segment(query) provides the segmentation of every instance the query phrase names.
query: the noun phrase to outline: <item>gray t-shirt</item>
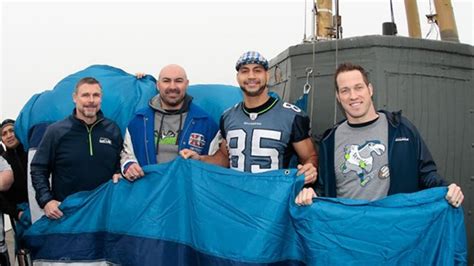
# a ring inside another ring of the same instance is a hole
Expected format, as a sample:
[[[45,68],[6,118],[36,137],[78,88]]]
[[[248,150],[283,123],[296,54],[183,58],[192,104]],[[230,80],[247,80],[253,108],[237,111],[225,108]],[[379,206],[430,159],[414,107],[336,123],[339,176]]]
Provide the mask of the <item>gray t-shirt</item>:
[[[155,112],[155,127],[154,132],[155,138],[155,146],[157,146],[157,153],[156,157],[158,163],[163,163],[168,162],[174,159],[178,156],[178,139],[188,113],[187,112],[175,114],[164,114],[159,112]]]
[[[379,113],[379,118],[371,124],[360,127],[354,127],[349,125],[347,121],[343,123],[336,129],[335,136],[335,156],[334,160],[335,164],[336,182],[337,197],[357,199],[376,200],[387,196],[390,183],[390,177],[388,165],[388,123],[386,117],[383,113]]]
[[[0,156],[0,171],[11,170],[11,168],[7,161],[4,158]]]

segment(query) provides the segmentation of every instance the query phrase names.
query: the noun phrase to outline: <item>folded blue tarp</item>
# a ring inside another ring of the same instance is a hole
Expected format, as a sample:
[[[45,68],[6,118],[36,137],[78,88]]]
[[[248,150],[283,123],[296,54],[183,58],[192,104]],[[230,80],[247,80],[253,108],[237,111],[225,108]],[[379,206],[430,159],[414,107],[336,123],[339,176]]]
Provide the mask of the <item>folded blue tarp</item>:
[[[132,184],[122,179],[118,184],[107,183],[92,192],[81,192],[65,200],[60,206],[66,216],[55,222],[44,217],[34,224],[28,232],[27,240],[34,258],[51,261],[100,261],[104,259],[110,262],[125,265],[257,265],[269,263],[282,263],[286,265],[300,265],[303,255],[288,210],[288,199],[293,187],[294,171],[279,171],[256,175],[249,175],[191,160],[178,159],[170,163],[145,167],[146,176]]]
[[[72,96],[76,83],[83,77],[94,77],[101,83],[103,91],[102,110],[105,116],[115,121],[124,133],[127,125],[137,110],[141,109],[147,106],[150,99],[157,94],[156,81],[152,76],[148,75],[140,79],[118,68],[105,65],[94,65],[70,75],[63,79],[52,89],[32,96],[22,109],[15,125],[15,133],[26,149],[38,145],[46,127],[53,122],[60,120],[71,114],[74,107]],[[218,122],[222,112],[242,99],[242,94],[239,88],[234,86],[213,84],[189,86],[188,93],[194,97],[194,102],[209,113]]]
[[[206,164],[196,161],[179,158],[169,164],[145,166],[146,176],[133,183],[123,180],[116,184],[108,183],[91,192],[81,192],[66,199],[60,207],[66,215],[61,219],[54,221],[44,217],[34,224],[27,233],[26,240],[29,244],[33,256],[37,261],[60,262],[107,262],[125,265],[301,265],[306,263],[310,265],[386,265],[390,264],[453,265],[466,263],[466,242],[462,210],[450,207],[444,198],[447,188],[437,188],[413,194],[400,194],[375,202],[321,198],[309,207],[297,207],[293,202],[295,193],[302,187],[302,177],[295,177],[295,170],[281,170],[258,174],[247,174]]]
[[[435,188],[411,194],[398,194],[373,202],[345,199],[321,198],[308,208],[290,208],[297,232],[301,235],[305,249],[306,258],[309,265],[460,265],[465,265],[467,261],[467,247],[463,211],[450,206],[445,199],[447,188]]]
[[[15,126],[15,132],[20,141],[27,150],[30,146],[31,138],[36,138],[35,143],[37,146],[47,125],[54,122],[62,119],[71,114],[74,108],[72,96],[76,84],[82,77],[94,77],[101,83],[104,95],[102,101],[102,110],[106,117],[113,119],[124,132],[127,125],[133,114],[136,110],[145,106],[150,98],[157,93],[154,80],[150,75],[143,79],[138,79],[120,69],[104,65],[94,65],[69,76],[60,81],[53,89],[34,95],[30,99],[22,109],[17,119]],[[38,134],[32,131],[35,126],[44,125]]]

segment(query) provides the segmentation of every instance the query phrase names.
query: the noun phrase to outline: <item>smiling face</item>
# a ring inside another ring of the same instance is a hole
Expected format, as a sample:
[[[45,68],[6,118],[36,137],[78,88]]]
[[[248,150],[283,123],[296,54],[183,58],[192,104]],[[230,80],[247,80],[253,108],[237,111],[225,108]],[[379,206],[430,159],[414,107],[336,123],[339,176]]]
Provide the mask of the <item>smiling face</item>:
[[[365,82],[360,70],[350,70],[352,71],[340,72],[336,78],[337,88],[336,96],[341,105],[344,110],[348,122],[354,124],[358,124],[370,121],[376,118],[377,114],[372,101],[373,89],[371,84]]]
[[[76,112],[75,114],[78,119],[82,120],[88,124],[94,123],[97,119],[97,114],[101,107],[102,92],[99,84],[91,84],[85,83],[77,87],[76,91],[73,95],[73,99],[76,106]]]
[[[177,65],[168,65],[161,70],[159,75],[159,79],[157,83],[157,87],[159,91],[161,104],[161,108],[168,110],[177,110],[182,107],[189,81],[186,74],[185,70],[181,66]]]
[[[266,90],[268,77],[269,79],[268,73],[262,65],[258,64],[248,64],[241,66],[237,73],[237,81],[245,96],[248,97],[258,97],[262,95]]]

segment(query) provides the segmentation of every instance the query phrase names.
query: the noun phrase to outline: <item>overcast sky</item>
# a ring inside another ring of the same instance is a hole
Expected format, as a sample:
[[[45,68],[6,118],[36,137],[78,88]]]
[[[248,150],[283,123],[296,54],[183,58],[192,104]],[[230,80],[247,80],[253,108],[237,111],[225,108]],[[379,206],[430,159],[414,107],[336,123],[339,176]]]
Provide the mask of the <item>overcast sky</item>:
[[[21,108],[33,94],[50,89],[64,77],[94,64],[106,64],[121,68],[129,73],[142,72],[156,75],[161,67],[170,63],[182,64],[187,71],[191,84],[206,83],[236,84],[234,65],[238,57],[247,50],[259,50],[270,60],[290,46],[301,43],[304,35],[305,0],[281,1],[258,0],[250,1],[141,1],[137,3],[130,1],[62,1],[1,1],[1,63],[0,119],[17,116]],[[382,23],[391,20],[389,0],[357,0],[345,1],[341,0],[340,5],[345,37],[381,34]],[[472,0],[452,0],[461,43],[473,44],[472,22],[473,8]],[[408,35],[403,0],[393,0],[395,17],[400,37]],[[423,37],[429,32],[430,26],[425,21],[425,15],[430,13],[430,0],[418,0]],[[307,0],[307,34],[310,35],[310,1]],[[436,33],[432,32],[429,38],[436,38]]]

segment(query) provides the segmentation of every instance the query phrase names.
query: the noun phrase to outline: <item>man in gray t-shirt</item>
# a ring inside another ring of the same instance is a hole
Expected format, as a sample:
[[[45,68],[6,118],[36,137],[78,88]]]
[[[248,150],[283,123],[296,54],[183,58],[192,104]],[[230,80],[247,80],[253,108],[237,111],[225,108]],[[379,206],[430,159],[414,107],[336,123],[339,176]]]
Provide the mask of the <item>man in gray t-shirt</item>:
[[[373,200],[386,197],[389,187],[389,177],[387,147],[388,129],[386,117],[382,112],[377,119],[368,124],[359,125],[350,123],[346,121],[339,126],[335,133],[335,151],[334,155],[336,179],[336,187],[338,197],[362,199]]]
[[[368,79],[368,74],[361,66],[348,63],[339,65],[335,75],[336,97],[345,114],[347,120],[337,125],[326,133],[320,143],[320,176],[317,187],[320,194],[327,197],[340,197],[358,199],[376,200],[386,196],[401,193],[410,193],[433,187],[448,186],[447,181],[437,173],[436,165],[429,151],[415,126],[398,112],[376,111],[372,100],[373,88]],[[449,185],[446,200],[454,207],[459,207],[465,198],[460,187],[454,183]],[[296,203],[304,205],[312,204],[312,199],[316,196],[315,188],[306,188],[301,191],[296,199]]]

